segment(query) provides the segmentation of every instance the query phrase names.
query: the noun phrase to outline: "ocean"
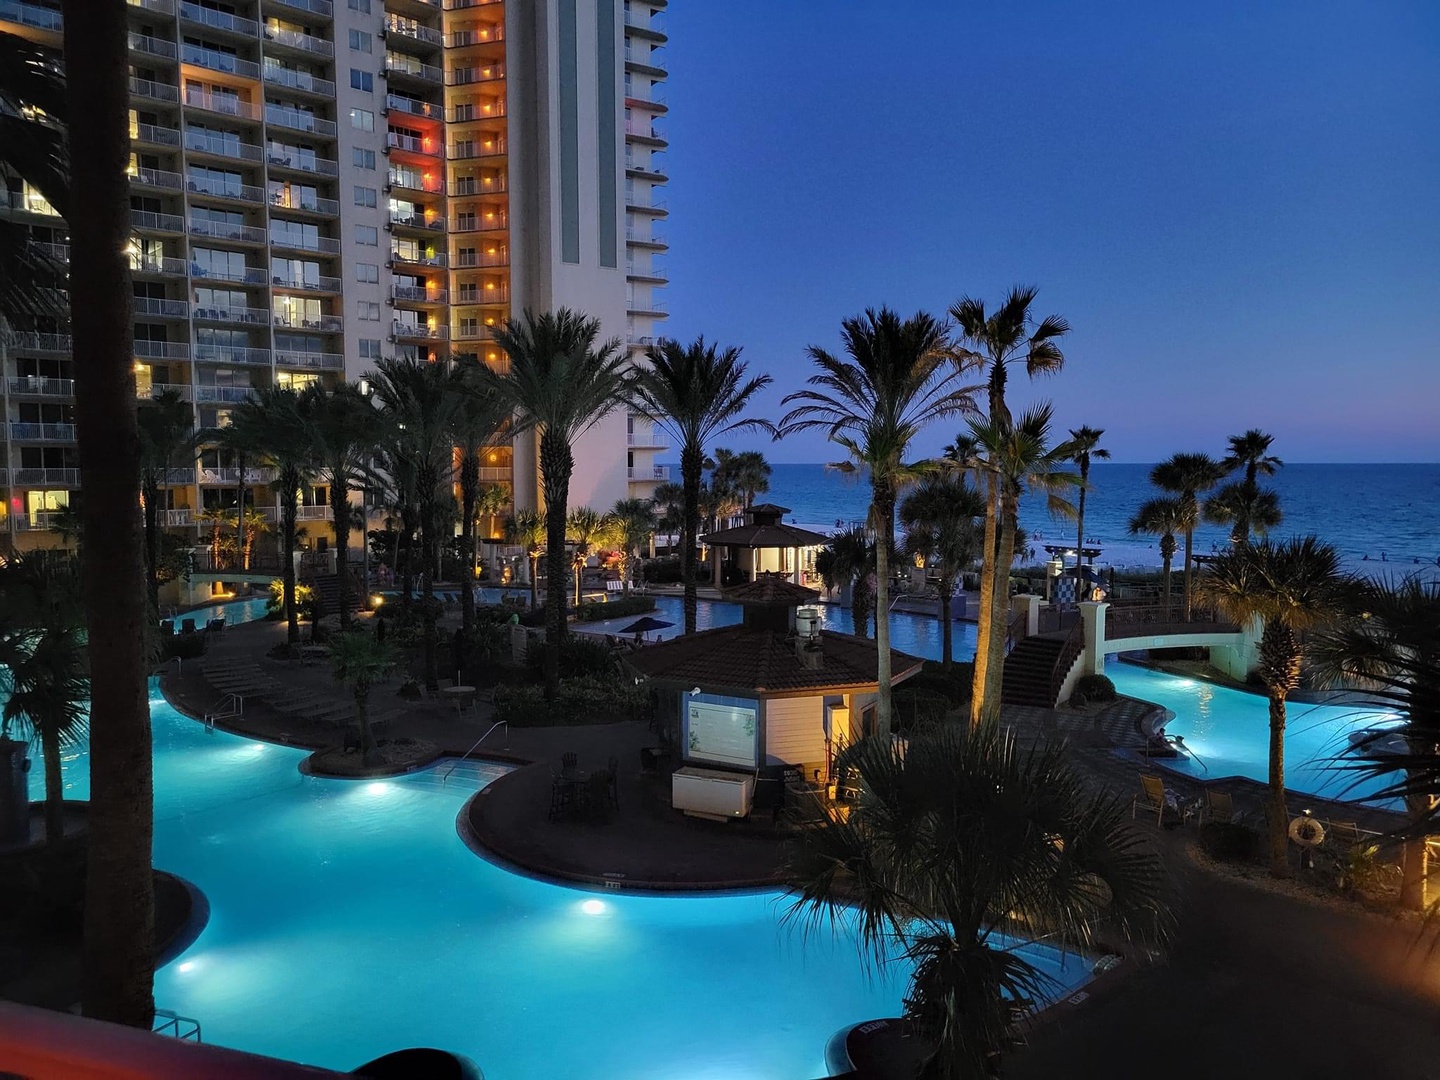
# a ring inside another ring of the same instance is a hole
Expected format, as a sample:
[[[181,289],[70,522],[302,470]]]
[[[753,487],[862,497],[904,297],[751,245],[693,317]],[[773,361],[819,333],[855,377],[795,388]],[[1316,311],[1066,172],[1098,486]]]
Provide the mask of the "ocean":
[[[1440,464],[1300,464],[1286,464],[1274,478],[1263,478],[1279,495],[1285,521],[1271,536],[1281,538],[1313,532],[1338,548],[1348,569],[1373,573],[1423,572],[1427,578],[1440,577]],[[1101,462],[1092,465],[1084,529],[1102,550],[1100,566],[1147,567],[1160,565],[1157,539],[1128,535],[1128,519],[1145,500],[1161,494],[1148,483],[1151,465]],[[820,464],[775,464],[765,500],[790,508],[785,520],[826,534],[864,519],[868,505],[868,486],[862,474],[840,472]],[[1038,562],[1044,559],[1044,543],[1074,545],[1075,523],[1050,518],[1042,498],[1022,499],[1021,523],[1030,533]],[[1226,527],[1203,525],[1196,531],[1194,551],[1201,554],[1224,548],[1229,534]]]

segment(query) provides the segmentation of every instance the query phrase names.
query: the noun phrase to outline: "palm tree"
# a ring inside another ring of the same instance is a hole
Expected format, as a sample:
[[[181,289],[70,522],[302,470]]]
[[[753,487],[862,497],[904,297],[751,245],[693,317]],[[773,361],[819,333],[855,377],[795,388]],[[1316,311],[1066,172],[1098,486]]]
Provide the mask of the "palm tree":
[[[742,509],[753,505],[756,496],[768,492],[772,468],[760,451],[750,450],[737,452],[724,448],[717,448],[715,452],[715,464],[712,474],[712,483],[732,492],[737,496]]]
[[[1235,543],[1248,542],[1252,531],[1264,536],[1283,521],[1278,496],[1274,491],[1258,488],[1259,475],[1273,476],[1284,462],[1268,453],[1274,437],[1258,429],[1251,429],[1242,435],[1229,437],[1229,451],[1220,464],[1227,474],[1243,468],[1245,474],[1241,480],[1225,484],[1204,505],[1204,518],[1215,523],[1231,525],[1231,541]]]
[[[300,398],[299,405],[311,446],[311,458],[317,476],[327,484],[337,555],[336,591],[339,625],[345,629],[350,623],[349,539],[352,523],[351,492],[362,485],[368,472],[380,421],[369,399],[355,384],[343,383],[330,391],[318,382],[306,388]]]
[[[247,466],[252,455],[252,447],[248,440],[252,434],[244,429],[236,431],[232,423],[220,428],[207,430],[198,434],[197,441],[212,443],[220,453],[222,462],[226,460],[231,462],[236,472],[235,512],[226,518],[235,528],[235,549],[237,557],[248,548],[242,530],[245,516],[249,478]],[[218,534],[212,549],[218,553]]]
[[[852,617],[855,635],[862,637],[867,636],[867,626],[874,604],[873,584],[875,577],[876,558],[875,543],[864,528],[856,527],[833,535],[825,550],[828,554],[821,569],[823,581],[829,589],[848,584],[852,586],[851,601]]]
[[[0,715],[0,738],[9,738],[12,732],[40,742],[46,789],[45,811],[46,843],[55,843],[64,836],[64,788],[61,758],[65,747],[83,743],[88,736],[88,701],[90,693],[78,566],[69,555],[39,551],[24,557],[14,557],[0,571],[0,594],[6,616],[0,619],[0,686],[4,699]]]
[[[523,547],[529,561],[530,609],[534,610],[538,605],[538,575],[539,561],[545,550],[544,545],[547,534],[547,525],[544,515],[532,510],[520,510],[506,521],[505,534],[508,542]]]
[[[393,647],[377,641],[374,636],[363,631],[351,631],[337,635],[330,647],[330,655],[335,679],[350,686],[355,702],[361,741],[362,754],[366,765],[375,765],[376,742],[369,722],[368,695],[374,683],[386,677],[395,667],[397,656]]]
[[[719,436],[737,430],[774,430],[764,419],[743,416],[758,393],[773,381],[768,374],[746,378],[747,366],[736,347],[722,348],[699,337],[689,345],[663,338],[647,352],[648,366],[637,370],[630,406],[668,430],[681,448],[681,509],[679,529],[685,634],[694,633],[697,625],[698,593],[697,539],[699,532],[701,491],[707,443]]]
[[[148,401],[140,402],[137,407],[141,460],[141,489],[144,507],[144,527],[148,597],[152,613],[158,611],[160,543],[160,517],[164,492],[169,482],[170,473],[180,460],[187,459],[192,464],[198,439],[190,406],[175,390],[166,390]]]
[[[697,507],[699,523],[707,532],[716,531],[739,510],[741,505],[738,493],[716,483],[712,480],[701,485]]]
[[[566,526],[567,540],[572,546],[571,563],[574,580],[574,604],[578,607],[581,601],[581,581],[584,568],[595,547],[606,542],[614,531],[614,524],[608,516],[588,507],[581,506],[571,511],[567,516]]]
[[[942,628],[942,667],[947,674],[953,669],[951,607],[955,586],[961,574],[980,553],[980,537],[975,521],[985,513],[984,499],[960,477],[941,474],[926,478],[902,500],[899,510],[900,522],[906,528],[905,547],[910,554],[935,566],[938,571]]]
[[[1080,429],[1071,429],[1072,461],[1079,467],[1080,485],[1078,491],[1076,565],[1076,597],[1081,596],[1081,570],[1082,554],[1085,544],[1085,516],[1086,498],[1089,486],[1089,473],[1092,460],[1108,460],[1111,453],[1098,445],[1105,429],[1094,429],[1084,425]]]
[[[627,498],[616,502],[608,514],[613,526],[613,539],[617,546],[619,569],[625,592],[630,592],[634,566],[638,564],[640,553],[650,541],[655,531],[656,521],[654,505],[649,499]]]
[[[980,472],[995,495],[999,516],[995,547],[988,550],[999,575],[994,586],[995,603],[985,653],[977,647],[972,687],[971,724],[976,725],[999,708],[1009,621],[1009,575],[1020,533],[1018,517],[1020,498],[1028,490],[1045,494],[1052,517],[1073,517],[1076,509],[1060,494],[1080,484],[1078,475],[1063,469],[1073,459],[1070,443],[1051,446],[1048,439],[1053,410],[1047,402],[1028,408],[1017,421],[996,422],[992,417],[969,421],[969,435],[978,453],[970,467]]]
[[[249,571],[254,543],[260,534],[268,530],[269,522],[264,514],[252,508],[247,508],[243,511],[222,511],[225,520],[234,524],[241,539],[238,554],[238,568]]]
[[[511,362],[505,375],[482,368],[477,374],[517,414],[516,431],[538,429],[540,436],[540,467],[547,532],[547,571],[545,671],[547,700],[553,701],[558,690],[560,646],[568,630],[565,597],[565,536],[570,481],[574,466],[574,443],[578,438],[629,398],[631,381],[618,340],[599,342],[600,320],[563,308],[539,314],[526,310],[520,320],[511,319],[493,336]]]
[[[414,500],[422,554],[420,569],[424,667],[427,688],[433,692],[439,688],[437,625],[438,612],[434,597],[435,564],[440,534],[439,508],[443,488],[448,488],[453,471],[453,439],[457,412],[463,401],[444,366],[419,360],[382,358],[369,378],[376,398],[381,402],[403,473],[413,477]]]
[[[207,507],[196,511],[193,518],[197,525],[211,528],[211,565],[214,570],[221,570],[221,529],[231,521],[229,511],[221,507]]]
[[[1401,900],[1403,907],[1420,911],[1428,908],[1428,839],[1434,832],[1440,793],[1440,583],[1411,576],[1398,580],[1357,582],[1342,619],[1311,639],[1309,654],[1313,669],[1321,680],[1342,685],[1403,719],[1399,729],[1409,743],[1405,754],[1382,753],[1379,748],[1363,747],[1359,774],[1387,781],[1373,799],[1403,798],[1410,820],[1395,835],[1404,842]]]
[[[146,664],[148,607],[140,500],[140,448],[132,354],[132,291],[126,251],[131,231],[127,13],[124,5],[63,0],[68,108],[54,115],[67,115],[71,161],[83,159],[88,167],[73,173],[67,220],[71,237],[70,296],[79,467],[86,479],[82,513],[87,556],[83,568],[92,691],[91,786],[81,1005],[85,1016],[149,1028],[153,1018],[154,915],[152,854],[153,778]]]
[[[294,557],[298,544],[297,519],[299,499],[312,474],[312,443],[306,426],[299,393],[288,386],[274,386],[256,389],[253,397],[237,405],[231,415],[230,438],[253,448],[252,452],[275,471],[276,477],[272,485],[280,508],[282,548],[282,576],[287,623],[287,640],[292,646],[299,642],[299,613],[295,598],[296,575]]]
[[[1176,533],[1182,533],[1195,526],[1192,514],[1193,507],[1176,498],[1170,497],[1160,497],[1149,500],[1140,507],[1130,520],[1128,528],[1131,535],[1146,534],[1159,536],[1159,548],[1163,564],[1162,574],[1165,616],[1167,623],[1171,613],[1171,564],[1177,549]]]
[[[1256,618],[1262,622],[1258,673],[1269,697],[1269,785],[1267,808],[1272,873],[1280,877],[1288,873],[1287,817],[1284,782],[1284,740],[1287,696],[1300,686],[1303,633],[1333,622],[1341,613],[1346,586],[1336,550],[1311,535],[1277,543],[1266,540],[1237,546],[1217,556],[1199,583],[1200,595],[1226,617],[1244,627]]]
[[[1184,531],[1185,552],[1183,586],[1183,617],[1187,622],[1191,619],[1192,596],[1192,565],[1193,533],[1200,520],[1199,495],[1212,488],[1224,478],[1225,471],[1219,462],[1204,453],[1178,453],[1151,469],[1150,481],[1162,490],[1175,495],[1184,506],[1187,525]]]
[[[400,602],[402,614],[410,610],[414,585],[414,542],[419,516],[416,465],[406,433],[394,421],[393,417],[382,414],[381,429],[375,449],[371,481],[376,485],[378,500],[387,511],[387,528],[393,527],[395,534],[395,570],[400,582]]]
[[[1059,373],[1065,362],[1058,341],[1071,329],[1064,318],[1052,314],[1035,323],[1029,311],[1039,291],[1033,286],[1015,286],[994,313],[987,313],[984,301],[967,296],[953,304],[949,312],[957,327],[961,346],[956,353],[956,363],[964,370],[974,369],[985,374],[989,418],[997,434],[1012,422],[1006,394],[1010,366],[1022,364],[1029,377]],[[977,723],[985,701],[982,690],[989,669],[985,659],[995,654],[992,638],[999,637],[1001,654],[1008,624],[1008,584],[1010,568],[996,557],[999,547],[1000,522],[1005,513],[1002,493],[997,478],[982,471],[978,478],[987,503],[983,549],[986,562],[981,571],[976,656],[971,722]]]
[[[465,641],[472,640],[475,624],[474,593],[476,538],[476,527],[482,493],[480,482],[480,457],[483,447],[492,443],[508,421],[509,409],[495,394],[493,387],[475,378],[479,361],[459,361],[450,368],[450,383],[459,400],[453,414],[453,436],[459,461],[459,477],[461,493],[461,544],[469,562],[461,582],[462,629]]]
[[[878,669],[877,734],[888,739],[892,712],[889,634],[889,556],[894,547],[896,502],[901,489],[928,471],[928,466],[904,461],[914,440],[932,421],[973,410],[972,388],[958,385],[961,370],[950,363],[951,352],[945,325],[923,311],[904,321],[887,307],[844,320],[841,334],[847,361],[813,345],[807,352],[820,373],[810,376],[810,388],[786,396],[784,404],[796,403],[780,424],[782,434],[818,428],[846,450],[852,463],[868,470],[871,487],[870,521],[876,532],[876,634]]]
[[[1167,877],[1163,863],[1133,826],[1121,800],[1109,793],[1091,794],[1060,743],[1043,741],[1024,751],[994,723],[976,728],[939,724],[912,734],[906,747],[869,739],[842,752],[838,763],[857,777],[861,797],[849,817],[807,833],[792,864],[795,900],[789,914],[813,933],[833,924],[856,928],[866,962],[878,968],[899,954],[915,963],[905,997],[905,1013],[933,1054],[917,1075],[946,1080],[996,1075],[1000,1053],[1014,1044],[1013,1004],[1051,1000],[1061,987],[1000,935],[1052,935],[1081,951],[1094,946],[1102,929],[1132,940],[1159,942],[1168,934]]]
[[[672,539],[681,532],[683,525],[684,490],[682,485],[671,482],[657,484],[654,490],[652,500],[657,512],[656,530]],[[670,550],[674,553],[673,544]]]

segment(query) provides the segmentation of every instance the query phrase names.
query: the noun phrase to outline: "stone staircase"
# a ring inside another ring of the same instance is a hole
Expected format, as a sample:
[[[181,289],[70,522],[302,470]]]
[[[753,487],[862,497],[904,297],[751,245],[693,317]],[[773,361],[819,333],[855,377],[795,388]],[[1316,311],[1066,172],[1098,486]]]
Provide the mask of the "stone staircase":
[[[1027,637],[1017,643],[1008,654],[1003,673],[1001,698],[1003,704],[1053,708],[1057,703],[1054,691],[1056,669],[1066,651],[1069,634],[1061,632]]]
[[[313,588],[321,601],[325,615],[330,616],[338,614],[340,608],[338,580],[336,575],[313,575],[303,582]],[[352,616],[360,609],[359,581],[352,575],[349,582],[350,587],[348,595],[348,614]]]

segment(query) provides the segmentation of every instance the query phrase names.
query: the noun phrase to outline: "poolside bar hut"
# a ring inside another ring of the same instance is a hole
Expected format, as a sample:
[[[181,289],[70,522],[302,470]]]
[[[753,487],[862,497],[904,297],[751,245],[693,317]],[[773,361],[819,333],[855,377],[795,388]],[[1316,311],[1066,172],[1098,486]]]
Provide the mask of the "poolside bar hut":
[[[743,606],[743,623],[672,639],[628,654],[624,662],[658,691],[658,708],[677,736],[682,763],[671,784],[675,808],[707,816],[742,816],[750,810],[745,788],[764,797],[788,780],[829,783],[836,748],[874,732],[879,657],[873,640],[820,629],[821,611],[812,605],[819,593],[772,573],[755,580],[725,591],[725,599]],[[715,804],[691,807],[687,787],[725,792],[727,783],[733,790],[724,813],[714,813]],[[892,681],[897,685],[921,670],[922,659],[891,650]]]
[[[738,568],[746,581],[755,581],[761,574],[772,573],[784,576],[797,585],[803,585],[806,571],[813,568],[815,553],[828,542],[829,537],[782,522],[791,509],[768,503],[761,503],[745,508],[745,524],[701,536],[701,541],[711,549],[712,583],[717,589],[723,585],[723,561],[729,561]]]

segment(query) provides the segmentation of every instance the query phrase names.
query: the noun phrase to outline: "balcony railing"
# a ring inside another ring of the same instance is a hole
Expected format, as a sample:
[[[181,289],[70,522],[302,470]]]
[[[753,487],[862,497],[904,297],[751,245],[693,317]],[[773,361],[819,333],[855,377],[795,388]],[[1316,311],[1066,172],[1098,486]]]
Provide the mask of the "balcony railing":
[[[267,39],[279,45],[307,52],[317,56],[330,57],[334,56],[334,46],[333,42],[303,32],[273,27],[266,24],[264,35]]]
[[[262,286],[265,282],[265,271],[260,268],[244,266],[239,267],[219,266],[206,267],[198,263],[192,263],[190,269],[191,277],[196,279],[215,280]]]
[[[194,398],[197,403],[239,403],[250,399],[254,396],[252,387],[242,386],[201,385],[194,387]]]
[[[439,120],[443,118],[444,111],[441,106],[402,95],[392,94],[386,94],[386,108],[392,111],[399,111],[427,119]]]
[[[182,1],[178,6],[181,19],[209,27],[213,29],[225,31],[248,37],[256,37],[259,31],[259,26],[256,22],[221,11]]]
[[[666,301],[651,297],[643,300],[633,298],[627,299],[627,311],[634,313],[644,314],[648,313],[652,314],[663,315],[667,313]]]
[[[17,441],[45,441],[70,443],[75,441],[75,425],[71,423],[48,423],[10,422],[10,439]]]
[[[310,370],[335,370],[339,371],[344,369],[344,355],[339,353],[326,353],[283,351],[276,351],[275,356],[276,365],[280,367],[299,368]]]
[[[146,55],[174,59],[178,56],[178,50],[174,42],[130,31],[128,35],[128,45],[130,50]],[[0,18],[3,18],[3,5],[0,5]]]
[[[189,151],[197,152],[239,160],[259,162],[264,158],[264,151],[260,146],[226,138],[216,134],[187,128],[184,134],[185,147]]]
[[[198,237],[248,243],[264,243],[267,239],[266,230],[260,227],[213,220],[191,218],[188,223],[190,235]]]
[[[448,159],[453,160],[467,160],[503,156],[508,152],[507,140],[500,137],[481,141],[464,141],[451,144],[448,151]]]
[[[670,474],[670,466],[657,465],[645,467],[627,467],[627,477],[631,481],[647,482],[651,481],[664,482],[669,480]]]
[[[130,6],[165,15],[174,15],[174,0],[127,0]]]
[[[391,210],[388,213],[388,221],[393,225],[399,225],[404,227],[437,231],[445,231],[445,220],[439,216],[427,219],[424,211],[413,211]]]
[[[415,303],[447,304],[448,290],[442,288],[430,289],[419,286],[406,286],[392,285],[390,297],[392,301]]]
[[[443,268],[447,265],[448,259],[446,253],[442,252],[427,254],[418,251],[407,253],[400,249],[391,249],[391,261],[405,264]]]
[[[626,229],[626,240],[631,243],[638,244],[645,244],[657,246],[668,246],[665,235],[654,230],[643,230],[633,226]]]
[[[665,58],[662,50],[627,46],[624,50],[624,59],[626,63],[661,71],[665,70]]]
[[[222,322],[255,325],[265,325],[269,323],[271,314],[268,309],[249,307],[202,307],[197,304],[194,309],[193,316],[197,321]]]
[[[446,44],[445,37],[441,32],[412,20],[393,14],[386,14],[385,27],[389,34],[432,45],[439,47]]]
[[[72,337],[67,334],[51,334],[31,332],[12,332],[5,337],[6,346],[10,351],[68,354],[72,351]]]
[[[274,325],[281,328],[331,333],[343,331],[344,325],[343,317],[335,315],[325,314],[314,315],[295,312],[274,312],[273,317]]]
[[[430,139],[405,135],[394,131],[388,131],[386,141],[387,147],[412,153],[438,157],[440,153],[439,147],[432,144]]]
[[[234,467],[202,467],[196,470],[199,484],[212,485],[226,484],[235,485],[241,483],[241,469]],[[272,468],[246,468],[244,472],[244,483],[251,485],[271,483],[276,479],[276,470]]]
[[[479,232],[495,230],[503,230],[508,228],[508,214],[491,212],[489,213],[475,213],[458,215],[453,219],[450,227],[452,232]]]
[[[508,252],[485,253],[475,252],[461,253],[457,254],[454,266],[458,269],[504,267],[509,265],[509,259]]]
[[[669,446],[668,438],[663,431],[656,429],[651,431],[631,431],[627,433],[627,445],[636,448],[665,448]]]
[[[506,78],[506,68],[504,64],[497,63],[476,67],[453,68],[445,73],[444,82],[449,86],[469,85],[500,80]]]
[[[185,260],[177,257],[157,256],[132,252],[128,260],[132,273],[157,274],[184,276],[187,268]]]
[[[490,288],[469,288],[462,286],[457,296],[456,306],[477,305],[496,305],[508,303],[510,298],[509,287],[501,286]]]
[[[291,190],[280,189],[272,193],[269,204],[274,208],[301,211],[331,216],[338,215],[339,205],[336,200],[316,197]]]
[[[292,233],[286,233],[270,235],[270,247],[275,248],[284,248],[326,254],[339,254],[340,244],[338,240],[329,237],[301,235]]]
[[[57,32],[63,31],[63,18],[60,12],[13,0],[0,0],[0,20],[38,29]]]
[[[135,297],[132,302],[134,314],[153,317],[174,318],[184,319],[189,317],[190,307],[188,301],[148,297]]]
[[[275,287],[296,290],[315,291],[335,293],[341,291],[341,280],[337,277],[321,275],[317,276],[298,277],[287,275],[274,275],[272,283]]]
[[[315,76],[307,72],[298,71],[272,63],[267,63],[263,71],[264,82],[302,92],[314,94],[328,98],[334,98],[336,86],[333,81]]]
[[[331,137],[335,136],[337,129],[334,122],[315,116],[308,112],[275,105],[266,105],[264,112],[266,123],[321,136]]]
[[[38,376],[13,376],[6,380],[8,390],[11,395],[54,398],[68,398],[74,395],[74,379],[53,378]]]
[[[160,83],[150,80],[139,79],[132,76],[129,80],[129,89],[132,96],[152,100],[178,104],[180,97],[179,88],[172,84]]]
[[[134,142],[173,148],[181,145],[181,133],[178,129],[138,123],[133,126],[131,135]]]
[[[192,402],[192,387],[186,384],[152,383],[147,387],[137,387],[137,398],[144,400],[156,398],[163,394],[168,393],[176,395],[180,401]]]
[[[419,324],[411,324],[399,321],[392,321],[392,334],[396,339],[441,341],[448,340],[450,335],[449,327],[441,325],[431,326]]]
[[[46,468],[18,468],[10,470],[11,483],[15,486],[53,486],[74,487],[79,485],[79,472],[78,468],[54,467]]]
[[[259,105],[249,101],[228,95],[208,93],[193,89],[193,83],[186,88],[185,101],[186,107],[207,111],[223,115],[257,121],[261,119],[262,111]]]
[[[391,53],[386,55],[384,69],[388,74],[412,78],[438,84],[445,81],[445,74],[441,68],[421,62],[405,55]]]
[[[444,43],[447,48],[461,48],[501,41],[505,39],[504,26],[500,24],[486,24],[450,32],[444,36]]]
[[[266,162],[271,167],[285,168],[325,176],[338,176],[339,170],[338,163],[332,160],[316,157],[312,151],[289,147],[282,144],[271,144],[266,151]]]
[[[132,210],[131,215],[132,227],[140,231],[167,233],[180,233],[184,231],[184,221],[179,215],[155,213],[150,211]]]
[[[136,167],[131,176],[132,184],[169,189],[178,191],[184,189],[184,179],[181,174],[169,171],[145,167]]]
[[[254,366],[269,366],[271,361],[271,351],[267,348],[205,344],[196,344],[193,348],[195,361]]]
[[[252,203],[262,203],[266,200],[265,190],[257,186],[243,183],[224,177],[210,177],[187,174],[185,188],[189,193]]]
[[[184,43],[181,48],[181,58],[183,62],[226,74],[232,74],[251,79],[258,79],[261,74],[260,64],[243,59],[222,51]]]
[[[268,0],[267,6],[275,4],[323,16],[331,16],[333,11],[331,0]]]
[[[432,175],[428,176],[408,170],[391,169],[387,174],[387,186],[436,194],[444,193],[445,185],[441,177]]]
[[[186,360],[190,358],[190,345],[186,343],[135,339],[132,350],[137,358],[152,360]]]

